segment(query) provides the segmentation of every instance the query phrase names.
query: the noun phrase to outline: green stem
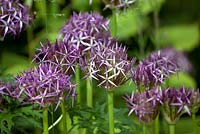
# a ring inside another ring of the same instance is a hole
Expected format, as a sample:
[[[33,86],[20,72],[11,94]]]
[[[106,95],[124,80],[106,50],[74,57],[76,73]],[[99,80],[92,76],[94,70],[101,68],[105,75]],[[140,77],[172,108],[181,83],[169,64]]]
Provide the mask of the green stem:
[[[154,12],[153,17],[154,15],[154,20],[155,30],[155,34],[154,32],[155,36],[155,44],[157,49],[161,48],[160,47],[159,36],[159,30],[158,32],[159,28],[159,12],[157,8]]]
[[[197,134],[196,119],[196,117],[195,113],[192,113],[192,117],[193,129],[193,134]]]
[[[92,107],[93,103],[93,97],[92,84],[89,78],[87,78],[87,84],[86,82],[87,88],[87,105],[88,107]]]
[[[118,18],[118,14],[116,10],[113,10],[114,19],[113,28],[114,26],[113,32],[113,36],[115,36],[116,38],[117,34],[117,26]]]
[[[66,134],[68,130],[67,128],[66,115],[65,105],[64,100],[63,100],[61,104],[62,114],[63,115],[62,122],[63,125],[62,128],[63,126],[62,130],[62,134]]]
[[[78,96],[77,94],[77,102],[80,103],[81,103],[81,95],[80,82],[80,71],[78,63],[76,66],[75,78],[76,76],[76,82],[77,86],[76,87]]]
[[[108,107],[109,121],[109,134],[114,134],[114,117],[113,102],[113,92],[112,91],[108,91]]]
[[[48,129],[48,108],[43,108],[43,134],[49,134]]]
[[[48,129],[49,131],[54,127],[62,120],[63,116],[64,115],[60,115],[60,116],[51,126],[50,125]]]
[[[159,134],[159,113],[155,120],[154,127],[154,134]]]
[[[168,124],[169,126],[169,134],[175,134],[175,124]]]
[[[34,47],[31,42],[33,38],[33,31],[31,27],[30,26],[27,30],[27,34],[28,48],[28,56],[30,61],[31,61],[33,57]]]
[[[146,126],[147,125],[143,124],[143,134],[146,134]]]

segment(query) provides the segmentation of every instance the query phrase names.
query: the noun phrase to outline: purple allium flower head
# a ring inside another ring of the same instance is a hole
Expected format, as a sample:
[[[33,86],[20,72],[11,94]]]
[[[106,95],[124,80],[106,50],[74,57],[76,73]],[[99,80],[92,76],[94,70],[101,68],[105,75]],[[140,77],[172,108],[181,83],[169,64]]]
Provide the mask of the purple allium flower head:
[[[191,113],[195,114],[197,112],[200,107],[200,94],[199,90],[189,89],[188,89],[190,93],[189,99],[190,101],[189,108],[191,112]]]
[[[162,103],[162,90],[159,88],[155,89],[151,89],[153,90],[144,91],[143,93],[138,92],[136,93],[133,92],[131,96],[127,95],[124,98],[126,102],[127,106],[129,109],[130,110],[128,115],[130,115],[134,112],[137,117],[138,117],[139,121],[146,123],[149,123],[153,121],[157,116],[159,112],[160,107]]]
[[[8,34],[10,33],[14,35],[16,35],[22,31],[25,26],[29,25],[31,18],[32,20],[32,14],[31,16],[28,12],[29,7],[27,6],[22,5],[19,1],[20,0],[0,0],[0,35],[4,37]]]
[[[126,48],[119,45],[118,44],[116,41],[112,40],[107,40],[107,43],[106,41],[99,45],[95,51],[90,53],[90,58],[86,67],[87,76],[91,79],[93,78],[97,80],[99,86],[103,87],[108,90],[112,90],[112,89],[121,85],[127,81],[130,77],[130,73],[135,60],[129,61],[127,56],[126,49]],[[111,43],[113,44],[108,44]]]
[[[174,88],[169,88],[163,91],[163,107],[165,118],[168,123],[175,123],[179,118],[185,111],[190,115],[191,115],[191,113],[189,109],[189,105],[191,104],[190,97],[190,90],[188,90],[183,87],[179,88],[178,90]]]
[[[56,41],[54,44],[52,44],[48,41],[47,40],[47,45],[40,45],[42,46],[38,51],[34,58],[34,62],[35,61],[40,64],[43,63],[48,62],[52,62],[50,63],[54,64],[60,68],[58,69],[62,69],[65,74],[71,74],[76,71],[75,70],[76,63],[79,62],[80,58],[81,58],[80,53],[81,52],[74,47],[74,46],[69,44],[69,42]]]
[[[178,68],[177,62],[176,61],[176,57],[172,57],[167,49],[163,49],[165,50],[160,50],[151,54],[149,57],[141,62],[140,63],[133,73],[133,79],[138,87],[144,86],[145,88],[149,89],[155,86],[159,85],[165,81],[165,79],[169,77],[171,75],[169,74],[174,74],[177,72]]]
[[[45,63],[41,64],[37,67],[28,71],[23,73],[20,75],[16,77],[16,82],[17,82],[19,86],[16,90],[16,97],[23,100],[24,103],[37,103],[42,107],[46,107],[53,103],[60,103],[60,99],[63,98],[65,99],[69,97],[75,97],[76,93],[75,92],[75,86],[70,83],[70,76],[64,74],[59,70],[57,66],[55,66],[52,64],[43,64]]]
[[[64,42],[66,42],[70,41],[73,46],[80,50],[83,55],[98,45],[98,41],[102,39],[105,35],[106,34],[110,34],[108,29],[109,21],[109,20],[103,18],[103,16],[102,16],[97,13],[80,13],[78,14],[74,13],[72,17],[69,20],[66,25],[62,28],[60,32],[63,37]]]

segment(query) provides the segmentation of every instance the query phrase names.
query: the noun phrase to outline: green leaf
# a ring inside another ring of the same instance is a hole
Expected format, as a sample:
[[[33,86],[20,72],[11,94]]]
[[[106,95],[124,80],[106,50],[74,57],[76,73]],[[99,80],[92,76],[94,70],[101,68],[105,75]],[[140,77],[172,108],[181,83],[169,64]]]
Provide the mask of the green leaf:
[[[1,113],[0,116],[0,132],[3,133],[11,134],[11,129],[14,125],[14,123],[12,119],[13,119],[14,115],[10,114],[5,113],[7,114]]]
[[[170,87],[174,87],[179,88],[182,86],[189,88],[196,88],[197,86],[195,81],[194,78],[191,77],[188,73],[184,72],[180,72],[176,75],[174,75],[170,76],[169,80],[168,81]]]
[[[159,10],[165,1],[166,0],[140,0],[139,2],[140,8],[139,6],[140,9],[143,14],[147,14],[151,12],[152,12],[157,9],[158,10]]]
[[[13,65],[13,66],[8,68],[3,74],[6,75],[12,74],[15,75],[19,74],[19,73],[24,71],[28,69],[29,67],[30,69],[30,65],[28,64],[23,64],[19,65]]]
[[[25,106],[27,107],[22,107],[16,110],[17,113],[23,113],[23,115],[30,116],[34,117],[35,118],[39,118],[37,119],[42,118],[42,114],[40,113],[43,111],[39,110],[33,110],[33,106]]]
[[[5,75],[12,74],[16,74],[25,70],[32,66],[29,61],[28,58],[12,53],[8,52],[3,52],[2,57],[2,65],[6,67],[6,70],[2,73]]]
[[[2,62],[1,62],[3,66],[10,67],[16,64],[29,64],[29,62],[28,58],[18,55],[14,53],[8,52],[3,52],[2,57]]]
[[[89,1],[87,0],[73,0],[71,1],[72,3],[72,7],[77,10],[80,11],[87,11],[89,6]]]
[[[136,86],[134,82],[129,81],[128,80],[125,84],[115,89],[115,90],[114,94],[117,95],[124,95],[126,93],[132,93],[132,91],[136,90]]]
[[[89,5],[89,0],[73,0],[71,1],[72,7],[72,8],[78,11],[88,11],[90,8],[94,10],[99,10],[100,6],[99,7],[100,3],[100,0],[93,0],[91,5]]]
[[[173,46],[174,47],[179,50],[191,51],[192,50],[196,47],[197,47],[199,39],[198,24],[183,25],[183,24],[181,25],[177,25],[167,26],[160,28],[159,34],[160,36],[161,41],[161,45],[165,45],[172,44]]]
[[[143,17],[139,16],[136,10],[132,9],[129,9],[124,12],[122,12],[118,13],[117,18],[117,37],[120,39],[126,39],[132,37],[139,31],[146,26],[148,21],[147,21],[145,17]],[[113,27],[114,22],[114,18],[115,18],[112,14],[111,19],[110,28],[111,30],[112,36],[114,32],[114,25]]]

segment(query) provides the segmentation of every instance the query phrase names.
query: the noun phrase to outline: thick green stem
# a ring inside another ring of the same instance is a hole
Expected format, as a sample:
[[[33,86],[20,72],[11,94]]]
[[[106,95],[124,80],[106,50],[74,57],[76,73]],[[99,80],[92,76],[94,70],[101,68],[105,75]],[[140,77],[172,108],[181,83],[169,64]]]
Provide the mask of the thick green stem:
[[[159,134],[159,115],[158,115],[155,120],[154,127],[154,134]]]
[[[175,134],[175,124],[168,124],[169,126],[169,134]]]
[[[196,121],[196,117],[195,113],[192,113],[192,117],[193,129],[193,134],[197,134],[197,130]]]
[[[76,66],[76,74],[75,72],[76,82],[77,86],[76,87],[78,96],[77,94],[77,102],[80,103],[81,103],[81,95],[80,82],[80,71],[78,63]]]
[[[155,36],[154,34],[155,38],[155,44],[157,49],[161,48],[160,47],[159,36],[159,11],[156,9],[154,12],[154,20],[155,30],[155,34],[154,32]]]
[[[31,61],[33,57],[34,47],[32,42],[31,44],[31,42],[33,38],[33,31],[31,27],[30,26],[27,30],[27,35],[28,49],[28,56],[30,61]]]
[[[68,130],[67,128],[66,115],[65,104],[63,100],[61,106],[63,118],[62,119],[62,126],[63,124],[62,129],[62,134],[66,134]]]
[[[109,121],[109,134],[114,134],[114,116],[113,101],[113,92],[112,91],[108,91],[108,107]]]
[[[86,82],[87,88],[87,105],[88,107],[92,107],[93,103],[93,97],[92,84],[89,78],[87,78],[87,84]]]
[[[143,126],[142,125],[143,129],[142,134],[146,134],[146,125],[144,123]]]
[[[49,134],[48,129],[48,108],[43,108],[43,134]]]

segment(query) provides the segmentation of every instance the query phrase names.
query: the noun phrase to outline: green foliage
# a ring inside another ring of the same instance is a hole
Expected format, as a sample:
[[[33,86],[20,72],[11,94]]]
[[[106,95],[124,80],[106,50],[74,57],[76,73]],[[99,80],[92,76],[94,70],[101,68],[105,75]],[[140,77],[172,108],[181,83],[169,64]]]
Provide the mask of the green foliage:
[[[136,87],[135,83],[131,80],[128,81],[123,85],[115,89],[115,90],[114,94],[117,95],[124,95],[124,93],[130,93],[128,94],[132,93],[132,90],[133,92],[136,88]]]
[[[31,67],[30,62],[29,62],[28,58],[27,58],[23,56],[18,55],[13,53],[7,52],[3,52],[2,61],[3,62],[1,62],[4,67],[6,68],[3,73],[4,75],[11,74],[16,74],[25,70]]]
[[[122,12],[118,13],[117,18],[117,37],[120,39],[126,39],[132,37],[136,34],[137,34],[137,32],[144,28],[147,24],[147,20],[144,18],[140,16],[139,15],[135,9],[130,9],[132,8],[128,9],[124,12]],[[114,15],[111,16],[111,21],[110,25],[111,33],[113,34],[114,29],[113,25],[114,21]]]
[[[101,105],[97,103],[94,107],[95,108],[92,108],[84,106],[80,107],[81,106],[76,106],[69,110],[68,110],[72,120],[76,117],[78,117],[79,121],[78,124],[73,124],[79,126],[79,128],[85,128],[87,129],[87,133],[102,134],[107,134],[108,132],[108,118],[107,107],[106,103],[102,104]],[[131,133],[133,134],[140,129],[138,125],[136,124],[132,118],[133,117],[128,117],[127,112],[128,114],[128,109],[126,108],[121,108],[119,109],[114,109],[115,121],[115,132],[118,133],[123,133],[127,134]]]
[[[71,1],[72,7],[72,8],[78,11],[87,11],[91,8],[95,10],[99,10],[100,0],[94,0],[92,1],[92,5],[89,4],[89,0],[73,0]]]
[[[1,106],[4,105],[4,106],[2,110],[4,111],[0,113],[0,133],[4,133],[11,134],[13,131],[18,132],[26,132],[26,134],[29,129],[37,128],[41,128],[41,124],[37,121],[42,118],[41,111],[39,110],[33,110],[33,106],[27,105],[23,106],[19,104],[16,100],[12,100],[11,98],[7,97],[3,97],[3,105],[2,103]]]
[[[147,14],[156,10],[160,10],[161,6],[164,4],[165,0],[139,0],[139,6],[140,4],[139,8],[141,8],[138,10],[141,10],[142,14],[146,15]]]
[[[169,86],[178,88],[184,85],[184,87],[191,88],[192,88],[196,89],[197,85],[193,77],[187,73],[185,72],[180,72],[176,75],[174,75],[170,76],[169,80],[168,81]]]
[[[179,25],[174,25],[161,27],[159,32],[160,34],[161,44],[164,45],[168,45],[170,44],[175,48],[179,50],[190,51],[197,47],[199,39],[199,37],[198,24],[187,24],[189,25],[183,24],[177,24]]]

